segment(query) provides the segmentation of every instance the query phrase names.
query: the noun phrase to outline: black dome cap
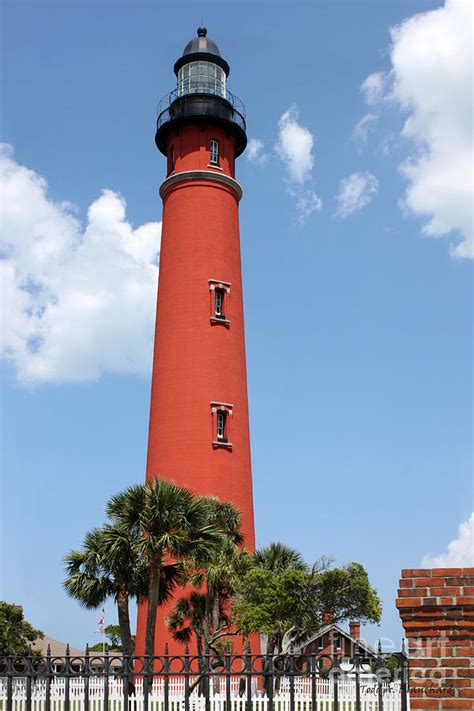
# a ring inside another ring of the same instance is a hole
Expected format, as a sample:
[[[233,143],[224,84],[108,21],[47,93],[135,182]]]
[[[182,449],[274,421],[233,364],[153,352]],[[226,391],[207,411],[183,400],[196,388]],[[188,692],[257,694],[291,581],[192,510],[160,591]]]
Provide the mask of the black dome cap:
[[[227,76],[230,74],[230,68],[227,62],[221,57],[219,49],[215,42],[207,37],[207,28],[200,26],[197,30],[197,36],[187,43],[182,55],[176,62],[174,66],[174,71],[176,75],[181,67],[189,62],[201,60],[213,62],[222,68]]]

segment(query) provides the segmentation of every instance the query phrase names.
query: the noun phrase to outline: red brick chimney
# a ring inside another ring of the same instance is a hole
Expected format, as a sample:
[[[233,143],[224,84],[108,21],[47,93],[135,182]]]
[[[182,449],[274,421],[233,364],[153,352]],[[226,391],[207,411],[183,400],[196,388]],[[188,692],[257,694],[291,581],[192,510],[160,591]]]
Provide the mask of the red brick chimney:
[[[322,620],[323,624],[326,625],[331,624],[334,620],[334,614],[332,611],[328,611],[323,613]]]
[[[349,622],[350,637],[355,640],[360,640],[360,626],[361,628],[360,622],[354,621]]]

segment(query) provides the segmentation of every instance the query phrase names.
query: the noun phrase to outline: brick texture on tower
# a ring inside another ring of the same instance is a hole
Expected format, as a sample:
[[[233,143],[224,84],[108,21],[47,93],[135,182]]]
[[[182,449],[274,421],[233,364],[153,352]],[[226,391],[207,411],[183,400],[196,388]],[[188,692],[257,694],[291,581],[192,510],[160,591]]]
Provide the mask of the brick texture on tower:
[[[435,709],[439,711],[454,709],[474,709],[474,568],[437,568],[433,569],[403,569],[396,602],[408,642],[410,674],[410,709]]]

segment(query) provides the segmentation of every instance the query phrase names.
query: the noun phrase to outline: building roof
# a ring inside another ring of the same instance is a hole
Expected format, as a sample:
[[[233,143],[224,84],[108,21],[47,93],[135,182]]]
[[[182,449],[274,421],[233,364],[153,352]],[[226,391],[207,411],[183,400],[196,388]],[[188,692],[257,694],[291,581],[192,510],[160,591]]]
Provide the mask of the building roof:
[[[47,654],[48,646],[50,647],[52,656],[65,656],[66,652],[66,644],[45,635],[43,639],[36,640],[33,645],[33,649],[38,651],[45,655]],[[85,652],[70,646],[69,650],[70,656],[84,656]]]
[[[47,636],[40,640],[36,640],[33,645],[33,650],[38,651],[46,657],[49,645],[51,654],[54,663],[54,657],[65,657],[66,653],[66,644]],[[121,667],[122,651],[109,650],[110,668],[112,669]],[[85,657],[85,651],[77,649],[69,645],[69,654],[73,665],[75,657]],[[98,660],[94,663],[94,657],[98,657],[102,658],[102,651],[90,651],[91,662],[91,666],[94,667],[101,664]]]
[[[349,632],[345,630],[335,623],[329,623],[320,628],[317,632],[309,636],[304,642],[299,644],[295,650],[296,652],[303,653],[303,650],[311,643],[332,630],[343,636],[354,644],[358,646],[370,656],[376,656],[376,650],[363,639],[358,640],[350,636]]]

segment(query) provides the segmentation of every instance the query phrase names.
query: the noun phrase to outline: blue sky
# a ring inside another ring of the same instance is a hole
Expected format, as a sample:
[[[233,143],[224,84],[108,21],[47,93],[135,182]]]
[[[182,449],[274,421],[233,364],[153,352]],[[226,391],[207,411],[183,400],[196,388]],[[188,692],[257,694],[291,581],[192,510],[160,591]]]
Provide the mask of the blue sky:
[[[79,545],[85,530],[102,522],[105,498],[144,476],[150,387],[151,349],[161,211],[158,189],[166,167],[153,142],[156,103],[174,84],[173,64],[202,18],[231,66],[229,88],[245,101],[252,150],[238,160],[237,175],[245,190],[240,210],[257,543],[282,540],[300,549],[309,562],[324,554],[342,564],[355,560],[364,563],[384,602],[383,624],[365,629],[369,643],[381,635],[398,643],[402,633],[394,603],[400,569],[421,564],[468,561],[468,522],[472,509],[472,245],[469,70],[468,2],[353,2],[62,2],[4,2],[2,142],[4,217],[0,264],[4,278],[2,397],[2,598],[22,604],[30,621],[49,635],[77,646],[95,642],[97,614],[84,612],[62,592],[61,556]],[[111,603],[107,606],[108,621],[115,621]]]

